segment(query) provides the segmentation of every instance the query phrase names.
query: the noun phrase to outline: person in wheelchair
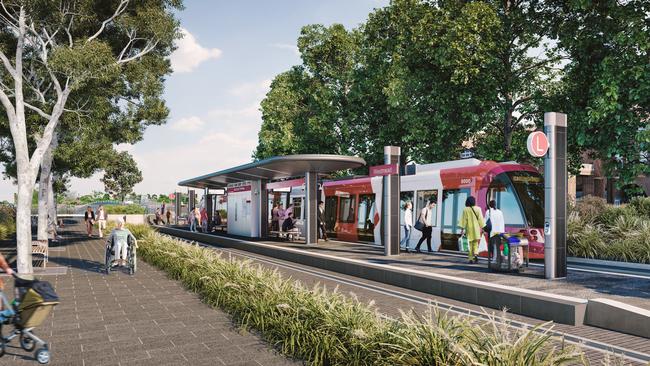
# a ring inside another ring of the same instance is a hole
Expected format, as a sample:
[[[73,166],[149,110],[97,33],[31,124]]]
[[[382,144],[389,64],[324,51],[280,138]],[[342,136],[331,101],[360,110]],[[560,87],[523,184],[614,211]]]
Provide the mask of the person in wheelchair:
[[[117,265],[122,266],[126,265],[127,258],[128,252],[129,242],[137,243],[135,238],[128,228],[124,227],[125,223],[123,219],[119,218],[117,222],[117,227],[113,229],[108,238],[108,242],[113,244],[114,258],[112,266],[116,266]]]

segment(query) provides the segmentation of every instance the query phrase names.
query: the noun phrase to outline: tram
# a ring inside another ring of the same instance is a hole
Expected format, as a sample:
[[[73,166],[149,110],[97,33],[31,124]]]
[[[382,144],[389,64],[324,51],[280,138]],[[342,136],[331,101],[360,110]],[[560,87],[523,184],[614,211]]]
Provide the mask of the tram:
[[[417,220],[418,214],[431,198],[437,203],[432,213],[432,247],[448,250],[458,250],[459,227],[460,217],[467,197],[473,195],[484,213],[489,201],[494,200],[503,212],[507,231],[523,234],[529,241],[529,254],[531,259],[542,259],[544,251],[544,180],[534,166],[509,162],[501,163],[474,159],[466,159],[454,161],[408,166],[406,175],[401,176],[400,222],[403,226],[405,202],[413,202],[413,219]],[[381,245],[381,236],[380,232],[383,182],[382,177],[355,177],[323,181],[320,195],[325,203],[325,226],[329,236],[343,241],[358,242]],[[305,191],[298,183],[294,187],[274,191],[270,196],[269,205],[273,202],[286,202],[285,207],[290,206],[298,220],[298,228],[303,231],[304,213],[301,206]],[[422,235],[419,231],[413,230],[409,247],[413,248]],[[405,234],[400,226],[400,239]]]

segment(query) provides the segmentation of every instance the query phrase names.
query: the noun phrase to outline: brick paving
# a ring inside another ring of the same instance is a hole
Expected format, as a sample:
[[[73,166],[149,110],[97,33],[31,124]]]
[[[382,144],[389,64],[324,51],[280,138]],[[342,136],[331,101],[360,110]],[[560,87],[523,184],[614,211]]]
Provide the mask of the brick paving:
[[[136,275],[131,276],[124,272],[116,271],[107,276],[102,273],[104,249],[103,240],[84,237],[80,226],[74,226],[64,233],[67,240],[62,250],[51,253],[51,265],[68,266],[67,274],[42,278],[53,283],[62,303],[55,308],[50,318],[34,332],[50,343],[51,365],[75,365],[92,366],[115,365],[121,366],[140,365],[214,365],[253,366],[298,365],[303,364],[279,354],[257,336],[236,328],[226,313],[202,303],[196,295],[184,289],[180,283],[168,279],[164,273],[140,261]],[[6,355],[0,359],[0,365],[35,365],[34,352],[28,353],[20,348],[18,340],[14,339],[8,346]]]

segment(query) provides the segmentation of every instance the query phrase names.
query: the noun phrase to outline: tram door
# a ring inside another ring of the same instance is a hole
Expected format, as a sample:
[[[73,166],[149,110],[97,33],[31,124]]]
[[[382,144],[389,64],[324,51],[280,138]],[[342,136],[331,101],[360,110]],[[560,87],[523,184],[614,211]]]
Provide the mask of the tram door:
[[[438,190],[418,190],[416,193],[416,197],[414,207],[414,222],[417,220],[423,208],[427,206],[430,200],[432,200],[437,203],[431,211],[430,210],[432,229],[432,247],[434,251],[441,246],[441,234],[440,225],[438,219],[439,206],[438,203]],[[426,243],[422,244],[426,246]]]
[[[335,230],[337,213],[338,205],[338,196],[330,196],[325,198],[325,213],[324,211],[325,226],[328,237],[332,237],[334,238],[338,236]]]
[[[465,203],[470,194],[470,189],[448,189],[443,191],[442,204],[442,231],[441,236],[443,249],[452,250],[458,250],[458,239],[460,236],[460,229],[458,225],[460,220]]]
[[[375,198],[375,194],[361,194],[359,197],[359,206],[357,212],[357,232],[359,241],[374,243],[375,213],[376,215]]]

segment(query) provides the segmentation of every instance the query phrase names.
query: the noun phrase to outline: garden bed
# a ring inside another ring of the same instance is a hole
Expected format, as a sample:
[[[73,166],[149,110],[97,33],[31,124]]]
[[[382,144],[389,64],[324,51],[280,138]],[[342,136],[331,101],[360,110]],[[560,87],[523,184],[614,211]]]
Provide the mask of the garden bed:
[[[570,346],[562,349],[553,347],[564,343],[551,337],[548,330],[514,331],[502,317],[492,317],[488,320],[442,314],[432,309],[425,315],[404,312],[401,319],[390,319],[379,313],[373,305],[359,302],[354,297],[327,290],[321,286],[309,288],[294,280],[282,277],[279,273],[245,261],[223,258],[216,251],[191,245],[156,233],[148,226],[129,226],[140,240],[139,253],[141,258],[166,272],[172,278],[179,280],[189,289],[199,294],[206,303],[220,308],[229,313],[238,325],[258,331],[262,337],[284,354],[303,360],[312,365],[461,365],[476,364],[499,365],[554,365],[583,363],[583,355],[578,349]]]

